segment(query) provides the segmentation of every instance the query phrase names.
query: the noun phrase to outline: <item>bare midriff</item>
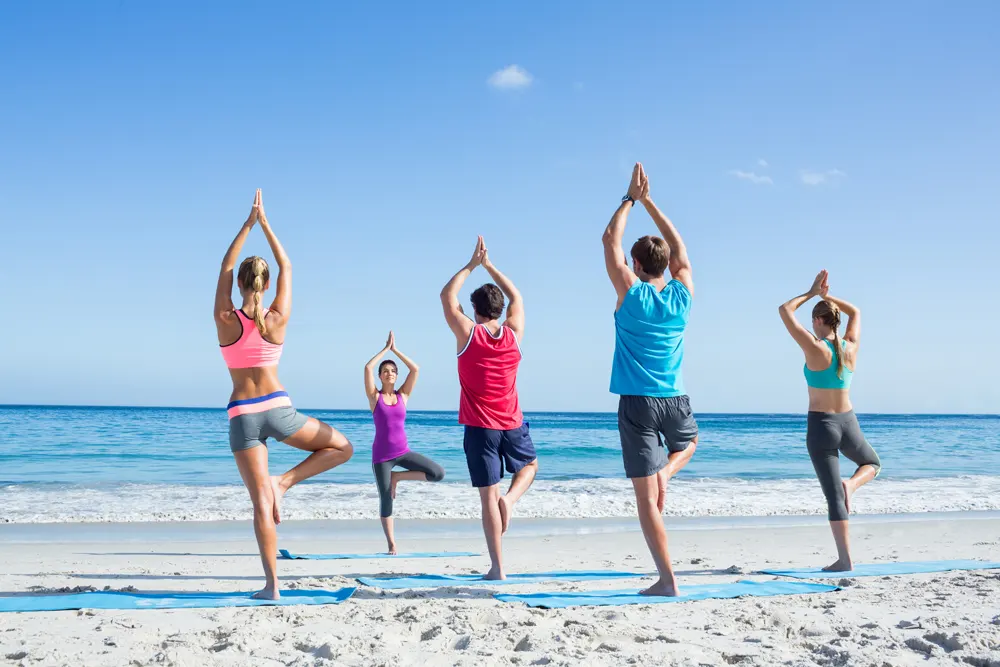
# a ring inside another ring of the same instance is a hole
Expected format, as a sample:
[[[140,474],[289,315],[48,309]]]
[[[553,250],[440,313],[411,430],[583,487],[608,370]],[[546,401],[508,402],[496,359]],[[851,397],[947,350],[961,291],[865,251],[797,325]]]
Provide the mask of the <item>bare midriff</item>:
[[[246,368],[233,368],[229,369],[233,382],[233,390],[229,401],[243,400],[267,395],[284,389],[278,378],[278,366],[270,366],[266,367]]]
[[[809,412],[836,413],[836,414],[850,412],[853,408],[850,399],[849,390],[843,389],[822,389],[809,387]]]

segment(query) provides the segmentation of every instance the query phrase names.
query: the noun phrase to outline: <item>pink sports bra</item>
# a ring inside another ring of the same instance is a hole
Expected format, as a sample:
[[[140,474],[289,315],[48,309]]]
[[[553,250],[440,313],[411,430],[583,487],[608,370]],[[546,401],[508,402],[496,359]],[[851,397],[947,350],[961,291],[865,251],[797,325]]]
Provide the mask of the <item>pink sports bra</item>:
[[[282,353],[283,344],[275,344],[265,340],[259,332],[253,319],[249,317],[240,309],[236,309],[242,329],[239,339],[233,343],[219,346],[228,368],[251,368],[277,366]],[[268,311],[264,310],[265,318]]]

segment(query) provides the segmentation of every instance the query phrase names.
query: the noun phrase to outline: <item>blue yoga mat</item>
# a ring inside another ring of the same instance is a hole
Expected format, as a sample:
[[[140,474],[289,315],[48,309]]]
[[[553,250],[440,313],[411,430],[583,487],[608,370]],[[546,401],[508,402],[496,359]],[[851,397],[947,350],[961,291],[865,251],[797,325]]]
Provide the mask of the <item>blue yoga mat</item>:
[[[475,584],[480,585],[502,585],[525,584],[554,581],[582,581],[644,577],[646,573],[606,571],[565,571],[555,572],[508,575],[505,580],[484,580],[481,575],[440,575],[424,574],[405,577],[361,577],[356,580],[365,585],[386,589],[430,588],[438,587]]]
[[[284,549],[280,549],[279,553],[282,558],[300,560],[330,560],[353,559],[401,559],[434,558],[465,557],[480,556],[480,553],[472,552],[420,552],[404,553],[393,555],[386,553],[362,554],[294,554]]]
[[[861,564],[855,565],[853,570],[840,572],[828,572],[818,568],[800,568],[783,570],[773,569],[762,570],[763,573],[772,575],[806,579],[811,578],[834,578],[895,575],[940,572],[959,570],[1000,569],[1000,562],[988,562],[973,560],[947,560],[941,561],[891,562]]]
[[[280,600],[259,600],[251,598],[252,592],[219,593],[213,592],[186,592],[142,593],[120,592],[92,592],[56,595],[21,595],[0,597],[0,612],[28,612],[91,609],[152,609],[314,605],[337,604],[350,598],[357,589],[352,586],[333,591],[321,590],[284,590]]]
[[[745,596],[771,596],[822,593],[836,591],[839,587],[823,584],[773,581],[759,582],[746,580],[735,583],[682,586],[682,595],[675,597],[649,596],[639,595],[639,589],[575,592],[557,592],[526,594],[494,594],[495,598],[503,602],[521,602],[530,607],[550,608],[561,608],[577,606],[609,606],[682,602],[718,598],[733,598]]]

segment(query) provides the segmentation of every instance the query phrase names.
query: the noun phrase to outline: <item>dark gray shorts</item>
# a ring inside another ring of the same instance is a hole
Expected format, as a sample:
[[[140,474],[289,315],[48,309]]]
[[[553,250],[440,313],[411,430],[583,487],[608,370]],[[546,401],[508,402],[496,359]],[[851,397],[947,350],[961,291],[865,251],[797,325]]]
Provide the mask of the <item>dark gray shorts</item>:
[[[619,402],[618,423],[625,471],[628,478],[646,477],[657,473],[666,465],[669,453],[684,451],[698,435],[698,426],[693,416],[688,395],[665,397],[630,396],[622,395]]]
[[[229,425],[230,446],[233,452],[245,450],[261,445],[265,445],[268,437],[281,441],[291,436],[306,424],[308,417],[298,412],[291,406],[281,406],[261,412],[239,415],[230,418]]]

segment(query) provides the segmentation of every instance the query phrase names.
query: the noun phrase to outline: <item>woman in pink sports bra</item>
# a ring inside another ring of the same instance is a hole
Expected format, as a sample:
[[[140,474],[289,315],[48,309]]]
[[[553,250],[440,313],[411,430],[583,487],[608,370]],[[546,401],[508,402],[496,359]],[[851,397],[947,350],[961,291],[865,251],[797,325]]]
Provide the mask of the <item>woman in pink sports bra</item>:
[[[344,463],[352,456],[353,447],[346,437],[325,423],[297,412],[278,378],[277,370],[291,308],[291,263],[268,223],[258,188],[250,215],[229,248],[222,263],[215,299],[215,319],[221,351],[233,381],[233,389],[228,407],[230,443],[241,477],[249,492],[254,511],[254,527],[266,579],[265,587],[253,596],[262,599],[279,599],[280,593],[276,570],[277,539],[275,524],[280,523],[280,502],[285,492],[297,483]],[[242,300],[242,308],[236,309],[231,299],[234,269],[240,252],[253,226],[259,222],[279,267],[275,297],[269,308],[262,308],[262,295],[269,287],[269,271],[265,260],[256,256],[245,259],[238,268],[237,281]],[[281,475],[269,476],[266,439],[270,437],[311,453],[298,465]]]

